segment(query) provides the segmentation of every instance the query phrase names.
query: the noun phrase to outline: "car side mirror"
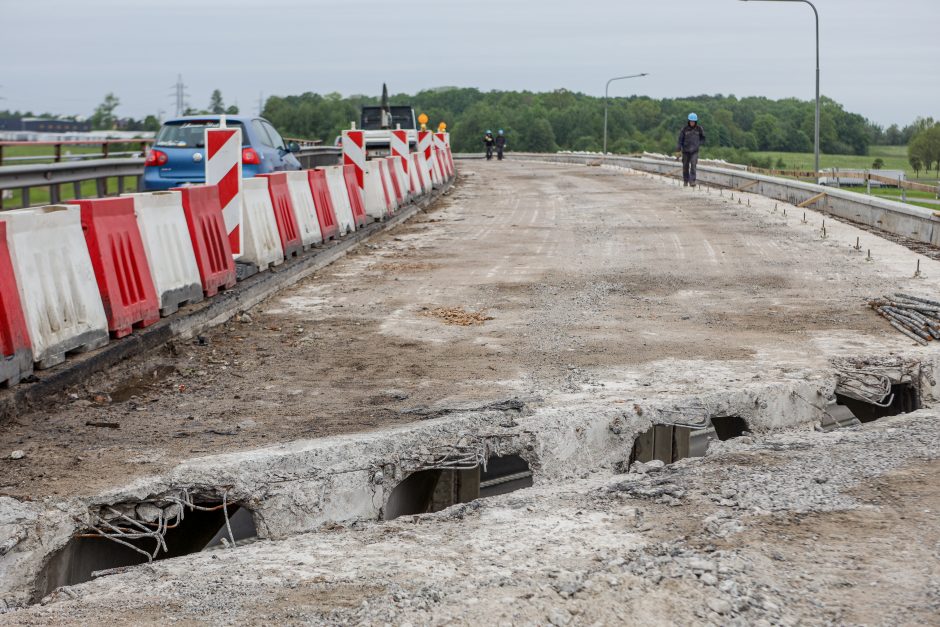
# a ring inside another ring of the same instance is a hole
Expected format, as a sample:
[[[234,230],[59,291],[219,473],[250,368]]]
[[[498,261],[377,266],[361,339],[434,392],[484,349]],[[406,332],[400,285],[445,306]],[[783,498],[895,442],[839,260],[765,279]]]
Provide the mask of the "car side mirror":
[[[300,147],[298,143],[293,141],[292,141],[288,143],[288,151],[291,153],[296,153],[300,151]]]

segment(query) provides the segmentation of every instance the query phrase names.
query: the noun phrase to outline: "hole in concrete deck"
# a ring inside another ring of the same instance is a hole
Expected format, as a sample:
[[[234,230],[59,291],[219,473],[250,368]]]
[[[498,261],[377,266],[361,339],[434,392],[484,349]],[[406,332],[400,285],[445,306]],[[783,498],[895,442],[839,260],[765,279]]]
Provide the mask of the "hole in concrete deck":
[[[485,498],[511,492],[516,490],[533,486],[533,474],[527,461],[518,455],[508,455],[500,457],[490,457],[487,462],[486,471],[481,473],[479,484],[479,498]]]
[[[35,585],[35,599],[40,599],[59,587],[78,584],[91,580],[94,572],[121,567],[142,564],[148,561],[146,556],[130,547],[99,535],[92,529],[78,534],[50,558],[38,576]],[[169,526],[164,537],[167,551],[158,553],[154,561],[190,554],[221,544],[221,538],[228,538],[224,514],[220,507],[212,511],[194,510],[186,512],[183,520]],[[257,535],[251,511],[235,504],[228,504],[228,510],[232,534],[237,542]],[[129,538],[122,541],[153,555],[157,540],[151,538]],[[131,524],[115,521],[111,523],[131,531]],[[218,507],[221,503],[199,503],[203,507]],[[156,528],[155,523],[143,523],[149,528]]]
[[[468,469],[431,469],[414,472],[394,488],[384,508],[384,519],[389,520],[402,516],[437,512],[457,504],[507,493],[533,485],[533,478],[528,462],[518,455],[493,456],[487,460],[486,471],[482,472],[480,466]]]
[[[913,412],[921,407],[920,395],[916,386],[909,382],[891,384],[891,402],[885,407],[836,393],[836,401],[838,405],[844,406],[862,423],[873,421],[883,417]]]
[[[658,424],[637,436],[634,442],[630,458],[631,465],[634,461],[645,462],[656,460],[669,464],[687,457],[699,457],[704,455],[708,445],[708,439],[715,436],[715,429],[701,427],[697,428],[680,425]]]
[[[739,416],[717,416],[710,419],[718,439],[723,441],[742,436],[748,431],[748,425],[745,419]]]

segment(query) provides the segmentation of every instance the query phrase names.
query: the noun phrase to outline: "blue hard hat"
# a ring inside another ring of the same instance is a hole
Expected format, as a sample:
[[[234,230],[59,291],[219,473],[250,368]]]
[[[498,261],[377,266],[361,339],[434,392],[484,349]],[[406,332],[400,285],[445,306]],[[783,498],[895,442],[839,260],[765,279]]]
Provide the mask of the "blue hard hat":
[[[486,133],[487,134],[491,134],[492,132],[491,130],[487,130]]]
[[[697,114],[693,113],[690,113],[688,116],[688,120],[691,121],[696,121],[699,119],[698,118]]]

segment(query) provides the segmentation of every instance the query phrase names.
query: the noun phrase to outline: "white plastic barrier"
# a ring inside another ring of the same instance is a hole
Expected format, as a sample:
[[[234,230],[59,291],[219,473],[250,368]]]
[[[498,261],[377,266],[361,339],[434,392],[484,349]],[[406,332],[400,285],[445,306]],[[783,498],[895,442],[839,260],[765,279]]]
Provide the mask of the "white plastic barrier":
[[[200,302],[204,297],[200,275],[182,203],[182,194],[176,190],[149,193],[125,194],[134,200],[135,213],[159,301],[161,315],[166,316],[176,312],[181,304]]]
[[[409,177],[410,187],[412,191],[412,197],[415,198],[424,194],[422,179],[419,172],[420,168],[417,153],[413,153],[408,156],[409,162],[409,169],[408,173]]]
[[[252,263],[260,272],[284,262],[284,254],[269,192],[267,178],[261,177],[243,179],[243,202],[244,252],[239,261]]]
[[[388,208],[390,212],[399,209],[399,203],[392,178],[393,174],[390,165],[391,158],[383,158],[378,160],[380,163],[380,169],[385,188],[388,198]]]
[[[431,177],[430,165],[424,155],[424,153],[417,153],[418,171],[421,178],[421,182],[423,193],[429,193],[433,187],[433,183]]]
[[[8,244],[17,285],[32,345],[33,357],[39,368],[48,368],[64,361],[67,352],[91,350],[107,344],[109,337],[108,324],[81,224],[80,207],[72,205],[52,205],[38,208],[5,211],[0,218],[7,223]]]
[[[403,194],[403,203],[411,201],[410,185],[410,181],[400,158],[396,157],[390,161],[392,168],[392,174],[396,177]]]
[[[287,171],[288,188],[295,216],[300,232],[303,248],[306,249],[315,244],[321,243],[323,239],[318,220],[307,171]]]
[[[440,163],[437,156],[437,151],[435,150],[431,152],[430,163],[430,168],[433,187],[436,189],[442,186],[444,181],[440,167]]]
[[[342,235],[355,231],[355,221],[347,190],[342,166],[331,166],[325,168],[327,184],[336,218],[339,225],[339,229]]]
[[[382,177],[378,161],[367,161],[363,170],[364,178],[364,186],[363,193],[366,214],[376,220],[383,220],[388,214],[388,209],[383,188]]]

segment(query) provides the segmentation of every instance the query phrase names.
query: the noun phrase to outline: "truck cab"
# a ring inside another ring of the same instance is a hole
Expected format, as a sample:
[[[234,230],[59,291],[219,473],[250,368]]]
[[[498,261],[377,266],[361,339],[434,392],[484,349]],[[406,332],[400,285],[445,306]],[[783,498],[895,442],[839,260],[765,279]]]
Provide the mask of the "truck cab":
[[[378,158],[390,156],[390,131],[398,129],[407,131],[409,150],[413,152],[417,150],[417,124],[413,107],[406,105],[384,107],[379,105],[373,106],[363,106],[361,112],[360,129],[364,131],[367,158]]]

